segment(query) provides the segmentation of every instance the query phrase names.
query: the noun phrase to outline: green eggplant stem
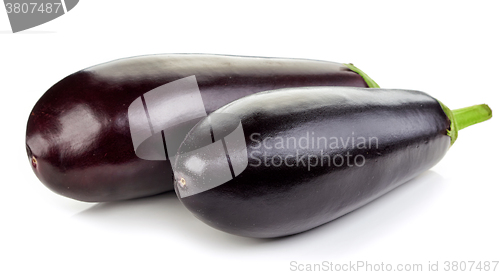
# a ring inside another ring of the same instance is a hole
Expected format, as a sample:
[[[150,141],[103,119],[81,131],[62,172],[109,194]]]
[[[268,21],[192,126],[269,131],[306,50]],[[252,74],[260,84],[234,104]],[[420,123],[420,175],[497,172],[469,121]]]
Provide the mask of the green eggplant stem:
[[[457,123],[458,130],[461,130],[472,125],[488,120],[492,117],[492,111],[487,104],[481,104],[454,110],[452,110],[455,119]]]
[[[356,67],[351,63],[345,63],[344,65],[346,66],[352,71],[358,74],[364,79],[367,84],[369,88],[380,88],[380,86],[372,79],[365,73],[363,71]]]
[[[450,129],[448,130],[448,134],[451,138],[451,142],[450,146],[453,145],[458,135],[458,131],[470,126],[487,120],[492,117],[492,111],[488,105],[484,104],[476,105],[459,109],[451,110],[445,105],[439,101],[443,110],[450,120]]]

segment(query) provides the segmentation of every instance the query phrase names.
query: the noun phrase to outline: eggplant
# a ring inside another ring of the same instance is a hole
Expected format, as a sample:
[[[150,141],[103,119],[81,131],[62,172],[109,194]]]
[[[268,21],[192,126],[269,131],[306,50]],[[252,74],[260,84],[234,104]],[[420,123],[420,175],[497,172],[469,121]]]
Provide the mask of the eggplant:
[[[188,134],[180,147],[174,163],[175,190],[183,205],[189,209],[198,219],[215,228],[236,235],[258,238],[272,238],[296,234],[327,223],[364,205],[397,187],[438,163],[456,139],[458,130],[492,117],[491,109],[485,104],[452,111],[433,97],[419,91],[338,87],[303,87],[276,90],[254,94],[235,101],[217,110],[199,122]]]
[[[26,134],[26,147],[29,160],[36,175],[49,189],[61,195],[81,201],[96,202],[123,200],[153,195],[173,190],[173,176],[170,157],[174,157],[179,145],[191,127],[203,117],[230,102],[244,96],[271,89],[306,86],[333,86],[378,87],[368,76],[351,64],[295,59],[227,56],[195,54],[174,54],[170,55],[151,55],[122,59],[87,68],[66,77],[54,85],[38,100],[28,119]],[[179,104],[179,98],[185,101]]]

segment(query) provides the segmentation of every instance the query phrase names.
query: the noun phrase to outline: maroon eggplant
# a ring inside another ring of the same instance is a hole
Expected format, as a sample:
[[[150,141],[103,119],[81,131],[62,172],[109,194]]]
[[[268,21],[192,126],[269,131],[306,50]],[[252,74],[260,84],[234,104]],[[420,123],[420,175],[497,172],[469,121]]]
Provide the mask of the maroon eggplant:
[[[352,65],[310,60],[189,54],[143,56],[117,60],[85,69],[68,76],[50,88],[37,102],[29,117],[26,134],[26,147],[29,160],[36,175],[48,188],[61,195],[83,201],[98,202],[130,199],[157,194],[173,189],[173,175],[168,152],[176,151],[175,144],[166,149],[169,138],[176,139],[179,145],[184,136],[180,135],[202,117],[189,114],[202,113],[208,114],[232,101],[257,92],[279,88],[309,86],[333,86],[378,87],[369,77]],[[173,87],[182,79],[192,80],[185,88],[199,96],[191,104],[177,105],[177,95],[189,99],[180,87],[170,96],[167,88],[159,98],[155,92],[165,85]],[[154,110],[157,116],[173,125],[178,121],[185,122],[188,116],[190,122],[173,129],[162,129],[164,125],[152,119]],[[150,138],[141,127],[150,125]],[[191,113],[192,105],[205,110]],[[141,145],[151,142],[150,147]],[[177,133],[177,137],[172,137],[171,133]],[[135,128],[131,130],[131,122]]]
[[[299,233],[327,223],[372,201],[435,165],[445,154],[456,139],[458,130],[490,118],[493,114],[487,105],[479,105],[452,111],[431,96],[419,91],[338,87],[304,87],[278,90],[254,94],[235,101],[221,108],[199,122],[186,137],[179,149],[174,165],[175,189],[182,203],[199,219],[211,226],[226,232],[247,237],[266,238],[286,236]]]

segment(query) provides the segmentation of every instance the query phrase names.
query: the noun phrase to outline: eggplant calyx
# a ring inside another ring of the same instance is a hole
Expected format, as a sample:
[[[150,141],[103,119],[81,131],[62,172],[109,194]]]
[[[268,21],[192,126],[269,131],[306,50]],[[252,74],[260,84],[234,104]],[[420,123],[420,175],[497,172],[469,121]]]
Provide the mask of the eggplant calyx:
[[[442,102],[438,101],[450,121],[450,126],[446,133],[451,137],[450,146],[453,145],[458,136],[458,131],[475,124],[483,122],[491,118],[492,116],[492,111],[489,106],[485,104],[475,105],[459,109],[451,110],[445,105]]]
[[[380,88],[380,86],[371,78],[365,73],[363,71],[356,67],[351,63],[345,63],[344,65],[346,66],[352,71],[358,74],[364,79],[367,84],[369,88]]]

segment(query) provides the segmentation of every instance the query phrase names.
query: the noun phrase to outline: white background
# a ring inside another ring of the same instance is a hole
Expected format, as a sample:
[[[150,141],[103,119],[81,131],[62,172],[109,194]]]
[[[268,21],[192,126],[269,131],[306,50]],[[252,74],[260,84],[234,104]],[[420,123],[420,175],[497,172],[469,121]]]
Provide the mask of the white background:
[[[453,109],[487,102],[494,112],[499,112],[500,74],[499,6],[496,1],[453,2],[359,1],[307,1],[296,4],[291,1],[253,1],[246,3],[235,1],[88,1],[82,1],[69,13],[49,23],[12,35],[5,9],[0,7],[0,45],[1,141],[0,274],[183,274],[215,272],[222,274],[256,273],[290,273],[291,260],[302,264],[327,262],[340,263],[366,261],[376,264],[422,263],[425,271],[429,262],[440,261],[439,267],[444,269],[444,261],[500,261],[499,213],[500,205],[499,155],[498,139],[500,135],[498,118],[463,130],[445,158],[434,168],[372,203],[340,219],[305,233],[288,238],[261,240],[237,237],[212,229],[196,219],[178,201],[174,193],[124,202],[92,204],[75,201],[55,194],[42,185],[31,170],[25,150],[25,127],[31,108],[47,89],[65,76],[86,67],[124,57],[160,53],[202,53],[303,58],[353,63],[366,72],[383,87],[422,90],[439,99]]]

